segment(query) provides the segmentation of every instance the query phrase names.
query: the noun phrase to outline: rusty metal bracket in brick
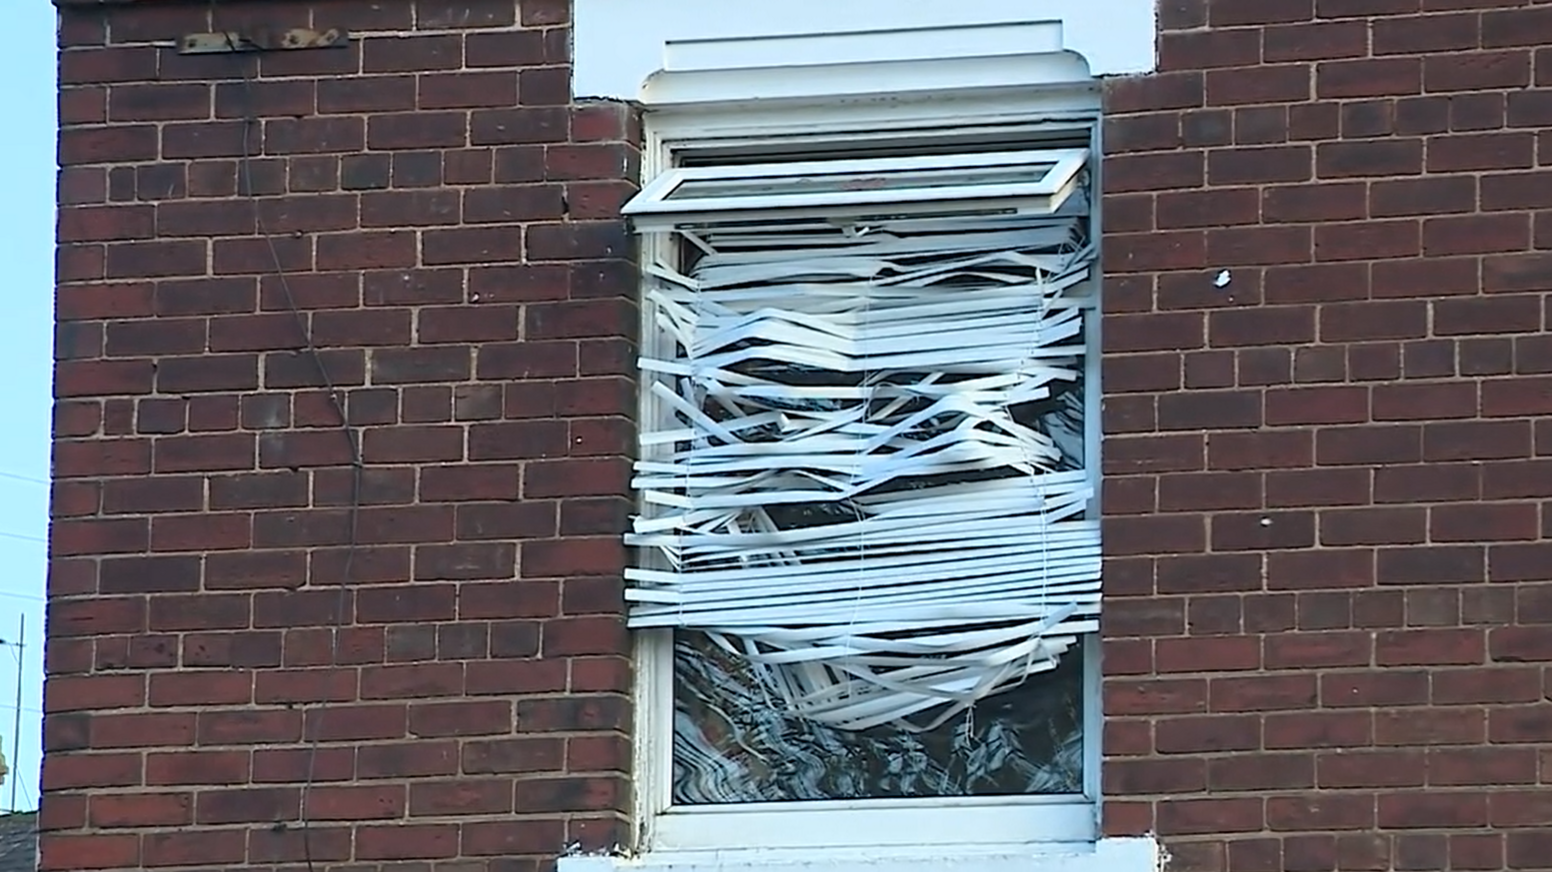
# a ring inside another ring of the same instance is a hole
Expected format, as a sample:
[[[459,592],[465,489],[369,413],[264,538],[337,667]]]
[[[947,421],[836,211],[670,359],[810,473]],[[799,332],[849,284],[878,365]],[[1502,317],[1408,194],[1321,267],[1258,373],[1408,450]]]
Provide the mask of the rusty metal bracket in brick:
[[[232,31],[187,34],[179,39],[178,48],[180,54],[207,54],[264,51],[336,48],[348,46],[350,39],[349,33],[339,27],[320,30],[302,28],[282,30],[256,30],[244,32]]]

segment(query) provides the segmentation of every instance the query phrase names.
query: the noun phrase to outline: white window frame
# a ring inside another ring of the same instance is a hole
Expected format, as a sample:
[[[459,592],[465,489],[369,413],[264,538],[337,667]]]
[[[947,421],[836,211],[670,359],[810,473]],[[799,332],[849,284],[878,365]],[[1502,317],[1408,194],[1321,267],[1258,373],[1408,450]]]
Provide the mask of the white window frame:
[[[1094,859],[1099,830],[1101,748],[1100,649],[1096,633],[1084,638],[1084,791],[1062,796],[924,798],[745,804],[675,808],[672,804],[673,658],[671,630],[636,630],[635,850],[640,857],[715,856],[719,858],[756,851],[763,856],[872,856],[880,851],[918,857],[1023,856],[1033,852],[1078,852]],[[798,144],[878,142],[924,136],[972,142],[992,128],[1026,130],[1032,137],[1056,131],[1088,137],[1094,193],[1090,208],[1095,227],[1102,226],[1097,193],[1101,130],[1093,104],[1064,108],[1032,105],[1026,94],[993,96],[987,105],[966,105],[967,100],[926,100],[911,106],[819,106],[799,113],[737,113],[728,124],[690,109],[649,114],[644,135],[642,177],[665,185],[694,171],[680,166],[683,157],[711,149],[753,152]],[[1098,484],[1100,462],[1097,420],[1100,411],[1099,318],[1091,318],[1087,328],[1085,409],[1096,422],[1087,427],[1085,463]],[[653,327],[651,307],[643,305],[643,356],[665,356],[667,337]],[[649,232],[641,237],[644,265],[667,253],[667,234]],[[649,391],[641,391],[642,421],[664,414]],[[1098,274],[1088,283],[1090,304],[1097,313],[1100,281]],[[1098,486],[1087,516],[1099,518]]]

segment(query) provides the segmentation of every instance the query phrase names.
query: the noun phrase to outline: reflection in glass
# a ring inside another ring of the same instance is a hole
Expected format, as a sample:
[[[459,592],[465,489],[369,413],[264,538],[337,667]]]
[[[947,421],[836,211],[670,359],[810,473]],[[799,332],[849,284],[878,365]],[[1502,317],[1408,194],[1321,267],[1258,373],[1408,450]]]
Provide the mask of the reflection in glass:
[[[732,656],[697,632],[679,631],[675,640],[673,803],[677,805],[779,801],[1081,793],[1083,658],[1073,651],[1055,670],[1030,677],[1023,685],[987,699],[931,731],[914,733],[891,724],[863,731],[840,730],[783,713],[746,660]]]
[[[677,186],[666,200],[811,194],[826,194],[840,191],[914,189],[927,189],[976,185],[1004,185],[1027,184],[1046,175],[1056,165],[1047,163],[1007,167],[995,166],[967,168],[957,167],[946,170],[875,170],[839,173],[816,172],[805,176],[783,176],[772,178],[690,179]]]

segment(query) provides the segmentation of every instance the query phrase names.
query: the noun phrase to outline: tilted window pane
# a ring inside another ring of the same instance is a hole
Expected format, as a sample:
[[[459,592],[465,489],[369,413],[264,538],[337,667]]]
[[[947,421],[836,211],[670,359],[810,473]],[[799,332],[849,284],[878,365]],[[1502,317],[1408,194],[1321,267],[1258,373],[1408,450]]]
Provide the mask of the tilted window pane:
[[[1023,184],[1043,177],[1055,165],[1045,164],[1025,167],[989,167],[947,170],[913,170],[907,169],[822,173],[785,178],[687,179],[666,196],[667,200],[769,196],[781,194],[807,194],[858,191],[898,190],[904,188],[938,188],[969,185],[1000,185]]]
[[[1044,215],[1059,209],[1074,191],[1089,154],[1083,149],[1049,149],[1030,151],[1000,152],[701,166],[669,170],[654,179],[621,208],[641,228],[660,228],[707,218],[718,221],[757,210],[805,210],[810,217],[844,213],[871,215],[874,206],[893,210],[898,214],[920,214],[945,203],[1000,203],[1003,209]]]

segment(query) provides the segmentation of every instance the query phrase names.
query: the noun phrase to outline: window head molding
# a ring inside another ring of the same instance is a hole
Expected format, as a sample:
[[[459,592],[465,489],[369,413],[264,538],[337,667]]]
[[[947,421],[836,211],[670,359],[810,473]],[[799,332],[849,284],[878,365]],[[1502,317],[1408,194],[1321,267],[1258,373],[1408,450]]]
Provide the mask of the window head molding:
[[[779,3],[729,3],[725,0],[573,0],[573,41],[574,81],[578,96],[634,100],[646,76],[664,67],[664,43],[675,41],[780,36],[821,28],[839,33],[888,27],[911,30],[1006,23],[1031,17],[1061,19],[1061,49],[1075,51],[1088,60],[1093,76],[1134,75],[1156,69],[1158,0],[1088,0],[1066,3],[1034,2],[1027,0],[955,0],[951,3],[903,2],[899,0],[786,0]],[[1021,51],[1035,53],[1055,50],[1047,43],[1025,40]],[[964,53],[954,42],[937,42],[932,48],[952,55]],[[784,56],[777,63],[790,66],[795,59]],[[937,56],[916,52],[914,59]],[[884,60],[901,59],[897,52]]]
[[[1084,145],[1101,109],[1102,90],[1081,55],[1062,47],[1060,23],[1015,21],[994,25],[917,29],[904,38],[876,31],[839,32],[819,35],[683,41],[664,50],[676,60],[648,77],[637,96],[648,116],[643,171],[646,180],[684,163],[688,154],[743,147],[758,155],[789,148],[829,150],[845,157],[847,147],[899,154],[893,147],[909,140],[975,145],[976,150],[1019,149],[1048,142],[1054,147],[1071,147],[1076,139]],[[822,46],[824,64],[772,66],[772,46]]]
[[[1062,47],[1062,24],[1053,20],[983,25],[738,38],[671,41],[666,45],[664,67],[646,79],[638,99],[648,107],[738,105],[747,110],[752,105],[885,101],[893,102],[926,94],[948,100],[970,93],[1020,91],[1027,99],[1033,92],[1097,92],[1097,85],[1083,56]]]

